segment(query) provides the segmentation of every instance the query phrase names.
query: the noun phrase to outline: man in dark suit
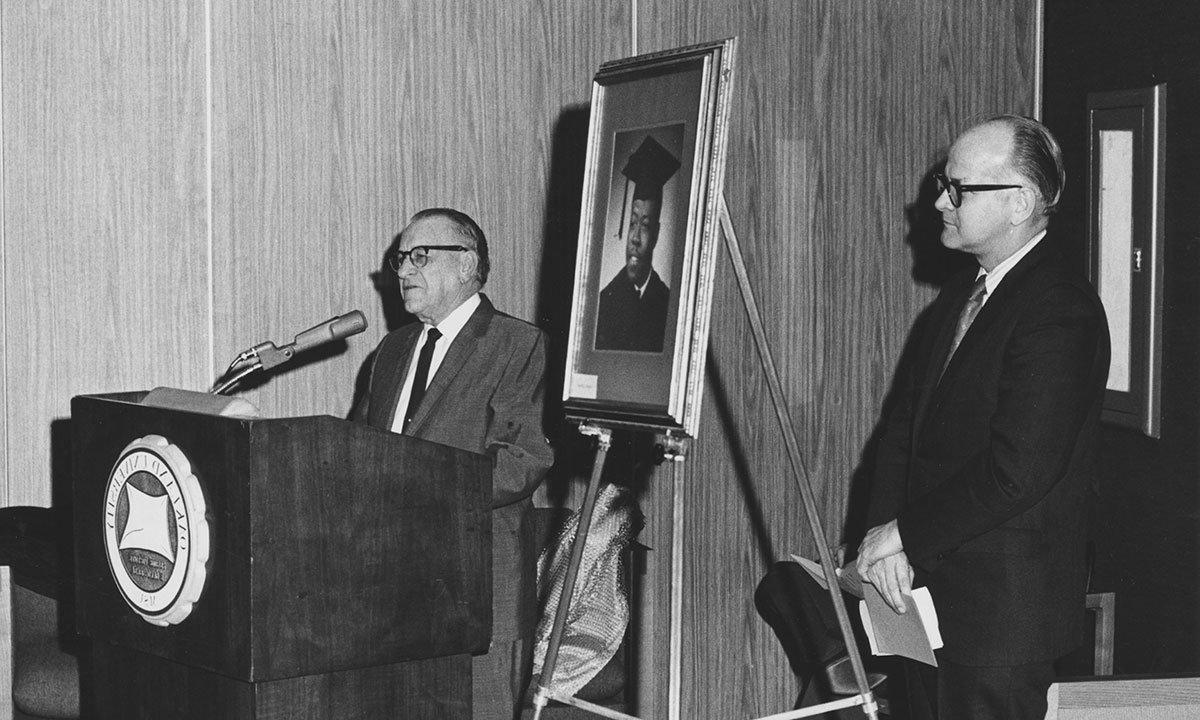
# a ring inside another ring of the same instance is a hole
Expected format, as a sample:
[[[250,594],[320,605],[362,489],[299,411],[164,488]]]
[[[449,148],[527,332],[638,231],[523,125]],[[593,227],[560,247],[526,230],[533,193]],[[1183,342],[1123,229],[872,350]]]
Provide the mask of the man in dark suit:
[[[1055,659],[1069,652],[1081,639],[1085,588],[1086,496],[1096,470],[1098,423],[1109,363],[1109,341],[1104,311],[1091,285],[1058,256],[1057,240],[1045,230],[1065,182],[1060,148],[1045,127],[1030,119],[1003,115],[968,130],[952,145],[936,206],[943,214],[942,245],[974,255],[979,267],[950,281],[930,308],[928,331],[916,336],[916,361],[899,386],[898,402],[886,422],[875,461],[866,535],[859,549],[858,569],[899,612],[911,606],[909,590],[916,583],[930,587],[945,645],[938,653],[938,668],[909,663],[905,685],[917,718],[1043,718]]]
[[[472,218],[455,210],[436,208],[418,212],[402,232],[396,254],[388,260],[398,274],[405,308],[419,320],[386,335],[375,352],[366,396],[355,409],[358,417],[375,426],[493,457],[493,628],[491,649],[473,662],[473,718],[512,720],[526,680],[535,610],[533,529],[527,522],[531,494],[554,459],[542,430],[546,339],[537,327],[497,311],[480,291],[489,275],[487,240]]]
[[[653,267],[654,250],[658,242],[663,198],[663,185],[680,169],[680,161],[649,135],[630,156],[622,171],[634,189],[627,227],[624,231],[626,263],[601,292],[598,305],[595,349],[654,352],[663,350],[670,290]]]

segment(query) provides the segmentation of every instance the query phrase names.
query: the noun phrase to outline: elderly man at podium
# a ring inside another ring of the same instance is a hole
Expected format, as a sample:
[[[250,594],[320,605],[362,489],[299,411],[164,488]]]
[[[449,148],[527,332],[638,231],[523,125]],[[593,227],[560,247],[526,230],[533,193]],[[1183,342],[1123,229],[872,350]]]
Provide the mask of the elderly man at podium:
[[[542,421],[546,347],[545,335],[535,326],[497,311],[481,291],[489,272],[488,244],[482,231],[469,216],[453,209],[433,208],[416,213],[402,232],[396,253],[388,260],[398,275],[405,309],[419,320],[386,335],[376,350],[365,397],[356,404],[355,418],[392,431],[493,457],[493,636],[490,650],[473,661],[473,718],[513,719],[525,683],[535,610],[535,557],[531,529],[525,527],[532,494],[552,462],[552,453],[543,433]]]

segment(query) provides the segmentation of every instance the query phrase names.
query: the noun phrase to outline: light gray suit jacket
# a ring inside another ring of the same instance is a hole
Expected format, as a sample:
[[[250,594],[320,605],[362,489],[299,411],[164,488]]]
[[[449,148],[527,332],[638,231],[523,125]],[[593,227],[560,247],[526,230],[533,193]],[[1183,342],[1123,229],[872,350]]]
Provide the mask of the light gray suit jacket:
[[[405,434],[493,457],[493,643],[530,635],[536,610],[534,534],[528,516],[531,495],[554,459],[544,434],[542,420],[546,357],[546,335],[535,326],[497,311],[485,295],[449,348]],[[356,404],[355,418],[384,429],[391,429],[404,379],[423,326],[414,322],[386,335],[375,352],[366,397]]]

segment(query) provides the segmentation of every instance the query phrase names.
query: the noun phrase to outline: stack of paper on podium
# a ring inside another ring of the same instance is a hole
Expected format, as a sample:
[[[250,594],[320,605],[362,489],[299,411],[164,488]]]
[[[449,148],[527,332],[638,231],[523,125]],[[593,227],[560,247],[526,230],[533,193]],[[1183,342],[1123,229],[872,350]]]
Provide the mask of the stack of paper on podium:
[[[839,586],[843,591],[861,599],[860,614],[873,655],[901,655],[933,666],[937,664],[934,651],[943,645],[933,601],[927,587],[913,589],[907,612],[902,614],[892,609],[874,586],[861,580],[853,562],[835,571]],[[829,589],[821,564],[792,554],[793,559],[823,588]]]

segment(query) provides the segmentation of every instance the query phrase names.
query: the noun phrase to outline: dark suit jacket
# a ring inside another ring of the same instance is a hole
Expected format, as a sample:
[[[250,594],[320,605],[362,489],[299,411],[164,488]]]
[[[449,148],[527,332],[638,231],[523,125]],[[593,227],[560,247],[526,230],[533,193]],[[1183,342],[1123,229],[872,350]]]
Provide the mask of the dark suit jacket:
[[[531,495],[554,458],[543,433],[542,423],[546,342],[544,334],[533,325],[496,311],[485,295],[450,347],[405,434],[493,457],[493,641],[510,640],[530,634],[536,609],[534,531],[527,521]],[[386,335],[375,352],[366,399],[357,404],[356,419],[390,430],[409,364],[423,326],[414,322]]]
[[[640,298],[623,267],[601,293],[598,307],[595,346],[596,350],[624,350],[662,352],[669,297],[669,289],[653,269]]]
[[[1057,257],[1054,238],[1049,234],[1005,276],[976,318],[938,382],[959,313],[974,280],[975,270],[956,277],[932,304],[926,331],[917,338],[915,361],[903,380],[877,452],[868,522],[870,527],[897,518],[902,542],[920,584],[928,584],[939,616],[947,660],[968,666],[1009,665],[1048,660],[1068,653],[1081,639],[1085,585],[1086,500],[1095,475],[1099,416],[1109,364],[1109,339],[1104,311],[1092,286]]]

